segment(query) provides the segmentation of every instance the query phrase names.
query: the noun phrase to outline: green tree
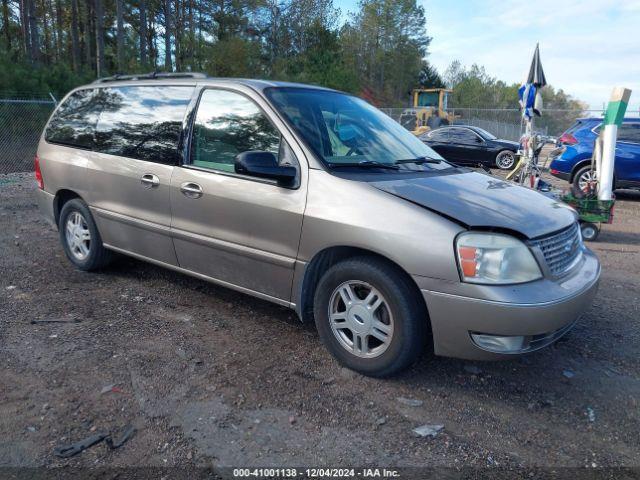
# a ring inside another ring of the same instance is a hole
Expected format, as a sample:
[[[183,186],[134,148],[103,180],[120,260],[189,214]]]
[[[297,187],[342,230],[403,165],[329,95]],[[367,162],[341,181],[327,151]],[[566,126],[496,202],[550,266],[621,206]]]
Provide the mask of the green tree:
[[[372,92],[378,103],[388,105],[406,103],[407,92],[416,85],[431,38],[426,33],[424,9],[413,0],[361,0],[360,10],[352,21],[346,24],[341,31],[341,38],[348,62],[357,66],[359,79],[362,86]]]
[[[474,64],[469,68],[463,67],[459,61],[453,61],[443,75],[447,86],[453,89],[452,103],[453,107],[468,108],[492,108],[496,109],[507,108],[517,108],[517,85],[508,85],[504,82],[493,77],[487,73],[484,67]]]
[[[446,85],[454,90],[451,105],[455,108],[491,109],[505,110],[505,112],[497,111],[484,113],[489,119],[510,123],[519,122],[521,117],[517,110],[519,108],[518,95],[519,84],[508,84],[488,74],[484,67],[476,65],[467,68],[457,61],[453,61],[444,74]],[[585,104],[567,94],[562,90],[557,90],[552,86],[548,85],[542,90],[543,104],[542,117],[536,119],[535,123],[538,128],[545,128],[550,135],[557,135],[573,123],[576,117],[581,116],[586,108]],[[473,111],[475,116],[484,115],[479,111]]]
[[[446,84],[435,67],[427,62],[426,60],[423,60],[421,69],[419,75],[418,82],[420,87],[425,88],[446,88]]]
[[[341,14],[333,0],[0,0],[0,91],[53,93],[59,97],[72,87],[102,75],[168,70],[204,71],[212,75],[258,77],[314,83],[356,93],[371,91],[376,102],[383,105],[405,104],[407,92],[433,73],[427,68],[424,60],[430,40],[426,32],[424,9],[413,0],[362,0],[355,16],[345,25],[341,25]]]
[[[303,51],[286,61],[286,77],[292,80],[307,83],[315,84],[350,92],[357,92],[359,85],[356,71],[345,62],[338,34],[336,31],[331,31],[321,24],[320,20],[316,20],[313,24],[307,26],[307,42]]]

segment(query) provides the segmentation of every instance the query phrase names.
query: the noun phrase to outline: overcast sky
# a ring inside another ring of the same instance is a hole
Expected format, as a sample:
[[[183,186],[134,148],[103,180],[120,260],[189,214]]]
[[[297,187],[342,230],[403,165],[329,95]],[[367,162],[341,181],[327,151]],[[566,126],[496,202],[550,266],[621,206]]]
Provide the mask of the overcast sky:
[[[599,108],[607,101],[613,86],[624,86],[633,90],[630,107],[637,111],[640,107],[640,0],[417,0],[426,8],[428,34],[433,37],[428,58],[442,73],[455,58],[467,66],[476,63],[484,66],[489,74],[507,82],[521,82],[528,70],[536,42],[540,42],[541,57],[548,83],[586,102],[594,108]],[[335,4],[341,7],[344,17],[348,18],[347,12],[355,8],[356,0],[336,0]]]

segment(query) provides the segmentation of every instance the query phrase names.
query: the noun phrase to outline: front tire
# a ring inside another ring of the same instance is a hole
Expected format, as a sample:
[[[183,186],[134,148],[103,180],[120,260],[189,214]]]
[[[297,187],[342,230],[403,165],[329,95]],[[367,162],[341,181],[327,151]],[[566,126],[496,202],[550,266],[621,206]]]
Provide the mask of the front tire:
[[[67,258],[79,269],[85,271],[97,270],[106,266],[112,261],[113,253],[104,248],[101,237],[88,207],[82,200],[75,198],[65,203],[61,211],[58,224],[60,239]]]
[[[516,162],[515,153],[509,150],[505,150],[498,153],[495,160],[496,167],[502,170],[510,170],[514,167]]]
[[[355,257],[341,262],[331,267],[321,278],[314,295],[314,314],[316,326],[323,343],[333,356],[344,366],[368,376],[385,377],[401,371],[416,361],[424,350],[428,321],[426,309],[416,287],[403,271],[384,261],[369,257]]]

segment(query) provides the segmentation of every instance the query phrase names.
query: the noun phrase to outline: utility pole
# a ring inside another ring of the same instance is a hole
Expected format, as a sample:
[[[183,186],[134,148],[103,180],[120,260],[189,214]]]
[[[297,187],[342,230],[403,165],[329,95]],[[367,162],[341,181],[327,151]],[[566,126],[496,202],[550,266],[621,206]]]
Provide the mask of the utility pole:
[[[104,69],[104,63],[105,59],[104,54],[104,16],[102,0],[95,0],[96,29],[96,69],[98,78],[102,76]]]
[[[140,62],[143,67],[146,67],[147,63],[147,15],[146,0],[140,0],[140,30],[139,34],[140,44]]]
[[[164,36],[165,40],[165,69],[168,73],[173,71],[171,55],[171,15],[170,0],[164,0],[164,8],[165,26],[164,24],[165,34]]]
[[[117,63],[118,73],[123,73],[124,65],[124,37],[123,14],[123,0],[116,0],[117,31],[116,33],[117,41]]]

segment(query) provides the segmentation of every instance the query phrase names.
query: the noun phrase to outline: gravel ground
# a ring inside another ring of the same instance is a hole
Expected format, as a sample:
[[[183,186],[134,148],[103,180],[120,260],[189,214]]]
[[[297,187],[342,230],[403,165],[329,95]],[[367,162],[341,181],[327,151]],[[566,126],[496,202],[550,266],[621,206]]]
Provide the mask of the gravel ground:
[[[495,363],[473,363],[429,356],[398,378],[374,380],[340,368],[321,345],[314,329],[300,324],[292,311],[124,256],[102,274],[77,272],[64,257],[56,233],[41,219],[35,203],[32,175],[0,176],[0,393],[0,466],[319,466],[362,466],[583,467],[640,466],[640,193],[619,193],[614,224],[605,226],[598,242],[591,244],[603,263],[603,275],[597,300],[570,334],[554,346],[518,359]],[[100,431],[119,431],[127,424],[134,424],[138,433],[118,451],[99,444],[70,459],[59,459],[52,454],[55,446],[79,440]],[[419,438],[411,431],[422,424],[441,424],[445,427],[436,437]]]

